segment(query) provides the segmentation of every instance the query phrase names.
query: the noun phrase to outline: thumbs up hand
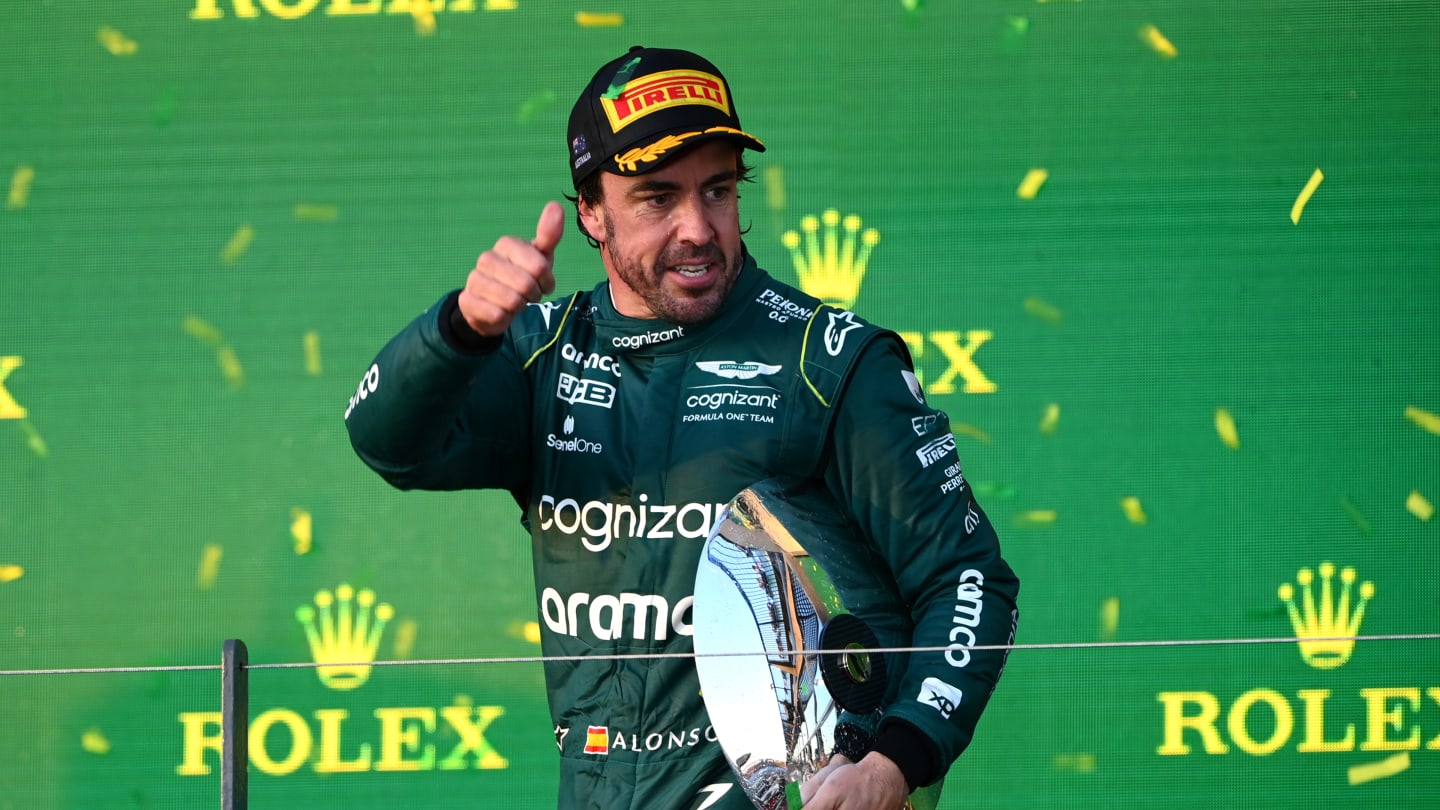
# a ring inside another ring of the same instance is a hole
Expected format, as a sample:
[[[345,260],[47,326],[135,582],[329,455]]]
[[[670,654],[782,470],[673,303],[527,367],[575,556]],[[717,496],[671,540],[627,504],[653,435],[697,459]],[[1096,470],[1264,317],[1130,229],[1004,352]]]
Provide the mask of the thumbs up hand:
[[[471,329],[483,336],[501,335],[528,303],[536,303],[554,290],[553,260],[554,250],[564,232],[564,208],[552,200],[542,210],[533,241],[516,236],[501,236],[491,249],[481,254],[458,299],[458,308]]]

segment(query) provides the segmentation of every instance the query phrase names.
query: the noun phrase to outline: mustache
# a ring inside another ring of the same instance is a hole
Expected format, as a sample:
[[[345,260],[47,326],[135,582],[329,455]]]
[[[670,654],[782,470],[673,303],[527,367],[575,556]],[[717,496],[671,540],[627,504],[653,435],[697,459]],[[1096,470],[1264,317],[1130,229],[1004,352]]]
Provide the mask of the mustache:
[[[704,248],[692,248],[668,250],[659,257],[657,263],[660,267],[665,267],[683,264],[710,263],[723,263],[725,258],[724,252],[717,246],[712,245]]]

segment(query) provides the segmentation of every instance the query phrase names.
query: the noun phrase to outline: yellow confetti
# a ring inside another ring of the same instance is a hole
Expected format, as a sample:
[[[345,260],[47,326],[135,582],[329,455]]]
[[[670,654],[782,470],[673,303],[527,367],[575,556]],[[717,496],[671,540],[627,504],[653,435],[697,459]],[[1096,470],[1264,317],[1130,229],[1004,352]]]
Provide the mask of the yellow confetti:
[[[228,265],[233,265],[246,251],[254,238],[254,229],[248,224],[244,224],[235,232],[222,251],[222,261]]]
[[[483,9],[486,11],[504,11],[515,10],[519,7],[517,0],[485,0]]]
[[[1409,769],[1411,764],[1409,752],[1405,751],[1376,762],[1350,766],[1348,770],[1348,782],[1352,786],[1390,777]]]
[[[0,356],[0,419],[13,419],[17,420],[24,419],[28,413],[28,409],[20,405],[4,386],[4,382],[13,372],[24,364],[24,359],[20,356],[13,355],[11,356]]]
[[[1413,406],[1407,406],[1405,410],[1405,416],[1423,429],[1430,433],[1440,435],[1440,416]]]
[[[338,217],[338,206],[325,204],[300,203],[295,205],[293,209],[293,216],[297,221],[318,222],[335,222]]]
[[[1325,177],[1320,169],[1316,168],[1292,205],[1290,216],[1292,223],[1297,225],[1304,208]]]
[[[23,420],[19,423],[21,428],[26,435],[27,447],[36,455],[42,458],[49,456],[48,446],[43,438],[36,429],[32,426],[28,420]]]
[[[84,734],[80,734],[80,747],[93,754],[98,754],[102,755],[110,753],[110,741],[104,738],[106,733],[97,728],[86,729]]]
[[[1092,753],[1061,753],[1055,755],[1052,760],[1052,766],[1056,771],[1085,774],[1094,773],[1096,769],[1096,755]],[[1038,0],[1043,3],[1046,0]]]
[[[1058,424],[1060,417],[1060,406],[1056,403],[1050,403],[1046,407],[1039,426],[1040,432],[1049,435],[1053,435],[1058,428]]]
[[[231,386],[237,388],[244,384],[244,371],[236,353],[231,346],[222,346],[217,352],[217,361],[221,367],[222,373]]]
[[[1411,492],[1406,503],[1407,510],[1413,515],[1423,522],[1428,522],[1434,513],[1434,508],[1428,499],[1417,490]]]
[[[119,31],[109,26],[102,26],[97,32],[97,40],[103,47],[113,55],[120,56],[132,56],[138,51],[138,45],[132,40]]]
[[[1016,193],[1019,198],[1027,200],[1034,199],[1048,178],[1048,170],[1041,168],[1031,168],[1017,188]]]
[[[968,436],[986,444],[991,443],[991,437],[981,429],[973,425],[962,423],[952,423],[952,433],[962,435]]]
[[[1217,433],[1225,445],[1233,449],[1238,449],[1240,445],[1237,429],[1233,418],[1227,409],[1217,408],[1215,415],[1215,426]]]
[[[216,581],[221,560],[223,556],[223,548],[215,544],[207,544],[204,549],[198,571],[196,580],[197,588],[201,590],[210,590]]]
[[[223,337],[218,329],[206,321],[193,314],[185,317],[182,327],[186,333],[208,345],[218,348],[223,342]]]
[[[302,555],[308,554],[312,548],[312,538],[313,520],[310,512],[298,507],[291,509],[291,522],[290,529],[294,544],[295,554]]]
[[[19,165],[12,175],[9,191],[7,208],[14,210],[24,208],[28,203],[30,188],[35,175],[34,169],[28,165]]]
[[[1021,527],[1035,527],[1049,525],[1053,524],[1057,518],[1057,514],[1054,510],[1040,509],[1027,511],[1016,517],[1016,524]]]
[[[1102,604],[1100,612],[1100,631],[1101,639],[1107,641],[1114,639],[1118,628],[1120,605],[1118,597],[1109,597]]]
[[[1028,313],[1052,324],[1059,325],[1063,320],[1063,313],[1053,305],[1041,299],[1034,297],[1024,299],[1023,306]]]
[[[623,25],[624,19],[623,13],[596,13],[577,11],[575,15],[575,22],[582,27],[617,27]]]
[[[1137,524],[1145,524],[1148,520],[1140,501],[1137,497],[1129,496],[1122,499],[1121,504],[1123,510],[1130,522]]]
[[[432,35],[436,29],[434,8],[429,0],[411,0],[409,10],[415,22],[416,34],[423,36]]]
[[[396,629],[393,648],[396,659],[407,659],[413,651],[418,631],[418,623],[413,619],[406,619],[399,622]]]
[[[765,191],[767,207],[773,211],[783,211],[786,207],[787,198],[784,171],[782,166],[767,166],[762,171],[762,180]]]
[[[524,639],[528,642],[534,644],[539,644],[541,640],[538,622],[531,621],[525,623],[524,630]]]
[[[23,567],[17,564],[0,564],[0,583],[6,583],[16,581],[24,576],[24,571]]]
[[[1140,29],[1139,33],[1142,40],[1153,50],[1161,56],[1168,59],[1177,56],[1178,52],[1174,45],[1152,24],[1148,24]]]
[[[320,346],[320,339],[318,333],[312,330],[305,333],[303,340],[306,373],[312,376],[320,376],[323,370]]]

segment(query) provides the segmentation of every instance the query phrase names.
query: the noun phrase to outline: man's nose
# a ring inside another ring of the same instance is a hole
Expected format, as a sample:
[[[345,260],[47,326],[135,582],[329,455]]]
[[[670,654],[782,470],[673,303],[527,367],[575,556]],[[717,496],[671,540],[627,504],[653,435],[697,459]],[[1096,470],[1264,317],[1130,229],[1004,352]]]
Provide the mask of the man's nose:
[[[700,195],[687,196],[672,212],[677,241],[698,245],[706,245],[714,240],[715,234],[708,219],[704,201]]]

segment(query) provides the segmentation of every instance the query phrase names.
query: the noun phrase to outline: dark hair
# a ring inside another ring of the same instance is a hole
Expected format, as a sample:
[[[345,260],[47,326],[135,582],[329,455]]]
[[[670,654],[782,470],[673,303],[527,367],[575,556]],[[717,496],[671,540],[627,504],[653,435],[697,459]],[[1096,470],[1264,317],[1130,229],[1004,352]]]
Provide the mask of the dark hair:
[[[576,207],[576,223],[580,233],[584,236],[591,247],[598,249],[600,244],[586,229],[578,207],[582,201],[588,206],[594,207],[602,202],[601,170],[592,173],[577,186],[575,195],[562,195]],[[737,183],[754,183],[754,170],[745,162],[743,149],[737,149]]]

